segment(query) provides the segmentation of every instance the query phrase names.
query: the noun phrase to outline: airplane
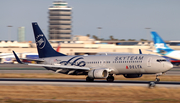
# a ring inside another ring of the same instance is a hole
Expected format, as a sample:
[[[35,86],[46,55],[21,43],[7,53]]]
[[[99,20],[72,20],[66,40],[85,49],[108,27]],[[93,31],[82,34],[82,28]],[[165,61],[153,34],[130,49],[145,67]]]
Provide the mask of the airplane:
[[[156,50],[152,51],[155,52],[161,55],[168,60],[173,64],[178,66],[180,63],[180,51],[171,49],[168,45],[167,47],[167,45],[163,40],[156,32],[152,31],[151,34],[151,36],[153,40]]]
[[[161,75],[171,69],[173,66],[171,63],[164,58],[160,56],[147,54],[142,54],[141,50],[140,52],[139,50],[140,54],[124,54],[104,55],[81,55],[69,56],[62,53],[60,53],[54,50],[39,27],[37,22],[33,22],[32,25],[37,46],[37,50],[39,55],[38,64],[33,64],[29,63],[26,65],[35,66],[40,66],[46,68],[47,70],[51,70],[57,73],[59,73],[71,75],[87,75],[86,80],[87,82],[91,82],[95,79],[105,79],[109,82],[113,82],[114,80],[114,75],[122,75],[126,78],[137,78],[142,77],[143,74],[156,74],[156,82],[160,81],[159,77],[157,76]],[[13,50],[13,52],[15,57],[18,63],[23,64],[24,64],[19,58]]]

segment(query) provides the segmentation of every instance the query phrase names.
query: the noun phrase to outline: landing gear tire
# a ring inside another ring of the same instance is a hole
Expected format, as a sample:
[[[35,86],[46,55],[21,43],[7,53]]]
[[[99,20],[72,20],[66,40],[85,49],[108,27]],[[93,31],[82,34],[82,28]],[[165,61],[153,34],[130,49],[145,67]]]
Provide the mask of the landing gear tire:
[[[89,82],[93,82],[94,80],[94,78],[86,77],[86,81]]]
[[[156,78],[155,81],[158,82],[160,81],[160,78]]]
[[[156,86],[155,82],[150,82],[149,84],[149,88],[154,88]]]
[[[158,73],[157,75],[156,73],[156,77],[155,82],[159,82],[160,80],[161,79],[157,77],[163,74],[162,73]]]
[[[113,82],[114,81],[114,77],[113,76],[109,76],[105,79],[109,82]]]

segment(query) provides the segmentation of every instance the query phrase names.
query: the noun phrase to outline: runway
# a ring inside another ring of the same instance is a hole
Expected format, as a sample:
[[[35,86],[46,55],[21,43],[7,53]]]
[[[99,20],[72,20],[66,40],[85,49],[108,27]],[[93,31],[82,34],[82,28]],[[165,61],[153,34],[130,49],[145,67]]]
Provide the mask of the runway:
[[[120,81],[108,82],[104,80],[96,80],[93,82],[87,82],[83,79],[35,79],[37,78],[33,79],[29,79],[15,78],[11,79],[7,78],[0,78],[0,85],[48,85],[65,86],[140,86],[147,87],[149,85],[150,81]],[[156,86],[159,87],[180,87],[180,82],[160,82],[156,83]]]
[[[50,85],[67,86],[143,86],[147,87],[149,85],[150,81],[120,81],[116,80],[113,82],[108,82],[105,80],[96,80],[93,82],[87,82],[83,79],[35,79],[29,79],[15,78],[11,79],[7,78],[0,78],[0,85]],[[29,68],[29,66],[17,64],[14,65],[10,64],[1,64],[0,67],[0,73],[24,73],[22,74],[31,73],[54,73],[53,71],[44,69],[45,68],[41,68],[33,67]],[[160,82],[156,83],[157,88],[158,87],[180,87],[180,82]],[[173,68],[164,75],[180,75],[180,67],[175,67]],[[18,69],[19,68],[21,69]]]

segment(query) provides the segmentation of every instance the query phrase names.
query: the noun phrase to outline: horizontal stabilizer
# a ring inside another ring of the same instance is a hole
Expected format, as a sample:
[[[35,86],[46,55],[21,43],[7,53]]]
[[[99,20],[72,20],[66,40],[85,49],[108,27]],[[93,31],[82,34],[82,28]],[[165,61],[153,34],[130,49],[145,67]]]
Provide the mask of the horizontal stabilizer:
[[[13,53],[15,57],[17,62],[21,64],[23,64],[20,60],[19,58],[13,50]]]

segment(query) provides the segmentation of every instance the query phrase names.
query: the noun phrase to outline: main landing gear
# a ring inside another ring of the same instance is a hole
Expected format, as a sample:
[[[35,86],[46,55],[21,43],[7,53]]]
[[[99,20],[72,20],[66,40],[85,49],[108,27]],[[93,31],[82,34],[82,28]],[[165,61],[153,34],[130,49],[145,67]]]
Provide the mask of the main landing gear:
[[[105,79],[109,82],[113,82],[114,81],[114,77],[113,74],[109,74],[109,76]],[[89,82],[93,82],[94,80],[94,78],[86,77],[86,81]]]
[[[114,77],[113,74],[109,74],[109,76],[105,79],[109,82],[113,82],[114,81]]]
[[[94,80],[94,78],[86,77],[86,81],[89,82],[93,82]]]

